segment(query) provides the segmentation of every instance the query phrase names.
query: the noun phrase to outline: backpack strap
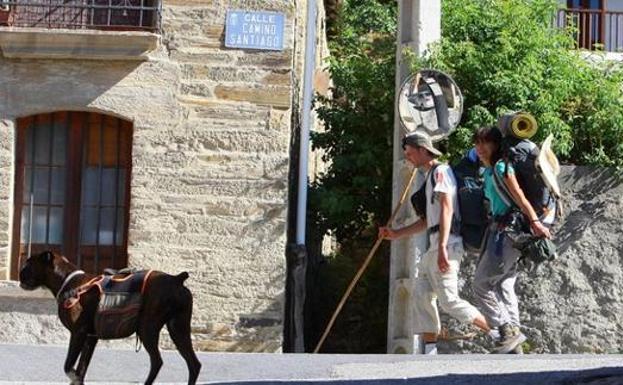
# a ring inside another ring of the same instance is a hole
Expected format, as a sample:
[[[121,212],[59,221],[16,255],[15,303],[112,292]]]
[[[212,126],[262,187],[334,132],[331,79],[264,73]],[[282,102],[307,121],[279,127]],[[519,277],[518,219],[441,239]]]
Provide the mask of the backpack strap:
[[[460,208],[458,207],[454,207],[451,225],[451,233],[456,234],[460,234],[460,221],[458,217]],[[434,202],[434,190],[436,183],[435,173],[437,169],[441,164],[435,164],[431,169],[428,176],[427,174],[427,179],[430,178],[431,182],[431,204],[435,203]],[[439,225],[432,227],[437,229],[432,232],[439,232]],[[457,196],[458,194],[458,185],[457,187]],[[448,164],[448,168],[449,166],[451,171],[452,169]],[[457,204],[458,202],[458,195],[457,197]]]
[[[493,180],[493,186],[496,191],[501,199],[507,206],[514,207],[519,207],[519,205],[515,202],[513,197],[501,176],[496,172],[495,164],[492,168]],[[508,167],[505,162],[505,175],[508,175]]]
[[[426,180],[430,179],[431,183],[431,204],[435,203],[434,202],[434,189],[436,185],[436,182],[435,173],[440,164],[435,164],[431,169],[428,174]]]

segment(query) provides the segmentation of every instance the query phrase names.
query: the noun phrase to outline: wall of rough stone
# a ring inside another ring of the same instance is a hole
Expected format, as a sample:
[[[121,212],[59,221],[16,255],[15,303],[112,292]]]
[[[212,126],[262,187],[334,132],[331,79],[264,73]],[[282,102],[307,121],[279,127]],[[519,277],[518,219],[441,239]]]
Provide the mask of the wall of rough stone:
[[[558,260],[532,269],[522,268],[517,285],[523,329],[529,341],[523,346],[531,353],[621,353],[623,344],[623,245],[623,175],[615,170],[586,167],[563,167],[560,180],[564,197],[564,215],[555,231],[555,240],[560,255]],[[484,338],[480,337],[472,341],[455,341],[441,345],[441,352],[484,352],[493,346]],[[473,276],[475,259],[465,259],[461,269],[462,284],[462,296],[474,304],[470,282]],[[446,316],[443,322],[450,327],[451,334],[463,334],[469,330]]]
[[[208,350],[253,351],[278,351],[281,347],[284,310],[287,193],[293,106],[299,98],[305,23],[305,1],[277,0],[164,0],[161,43],[146,62],[113,62],[58,60],[8,60],[0,57],[0,215],[0,277],[6,276],[9,248],[13,150],[13,123],[15,118],[41,112],[64,110],[87,110],[113,114],[134,122],[129,243],[129,265],[158,269],[170,272],[189,271],[192,277],[187,282],[195,297],[193,328],[197,348]],[[226,9],[270,10],[286,13],[285,51],[279,52],[226,49],[223,44]]]
[[[10,234],[8,230],[11,228],[12,208],[10,204],[13,187],[13,151],[14,135],[13,122],[0,120],[0,280],[8,276],[9,259],[9,246]]]

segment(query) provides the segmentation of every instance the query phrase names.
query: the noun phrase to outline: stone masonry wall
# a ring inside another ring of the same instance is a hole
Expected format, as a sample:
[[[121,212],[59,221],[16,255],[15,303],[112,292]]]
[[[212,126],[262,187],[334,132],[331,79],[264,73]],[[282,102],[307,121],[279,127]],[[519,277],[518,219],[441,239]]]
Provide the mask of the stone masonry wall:
[[[8,275],[9,257],[9,230],[11,225],[12,209],[8,203],[11,198],[13,184],[12,180],[13,170],[12,161],[13,146],[14,138],[13,123],[9,121],[0,121],[0,203],[0,233],[0,280]]]
[[[59,110],[92,110],[119,116],[134,121],[132,184],[128,253],[130,266],[147,267],[175,273],[185,270],[191,273],[188,284],[194,295],[193,330],[197,347],[204,350],[255,351],[277,351],[281,349],[284,309],[287,192],[293,98],[297,100],[301,66],[295,55],[302,55],[305,1],[284,0],[165,0],[163,4],[163,31],[158,49],[144,63],[58,60],[0,60],[0,280],[8,267],[13,166],[13,123],[16,117]],[[266,10],[284,12],[286,16],[285,51],[279,52],[225,49],[223,44],[226,9]]]

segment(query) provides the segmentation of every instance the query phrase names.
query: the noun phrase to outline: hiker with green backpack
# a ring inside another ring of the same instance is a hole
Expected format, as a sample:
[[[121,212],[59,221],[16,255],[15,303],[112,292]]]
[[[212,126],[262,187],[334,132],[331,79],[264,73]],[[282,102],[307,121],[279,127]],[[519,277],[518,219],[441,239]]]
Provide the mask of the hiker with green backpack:
[[[527,339],[520,329],[520,322],[518,300],[515,290],[519,261],[528,254],[531,259],[537,248],[543,248],[545,253],[555,254],[555,249],[550,240],[551,236],[549,228],[555,215],[555,198],[543,184],[535,165],[538,149],[535,144],[526,139],[504,136],[498,126],[480,128],[475,133],[473,138],[478,157],[484,166],[484,194],[489,202],[491,222],[485,236],[483,247],[474,277],[473,287],[480,311],[484,314],[491,327],[499,330],[499,336],[494,336],[499,346],[505,350],[510,340],[514,341],[516,345],[512,352],[522,353],[521,344]]]

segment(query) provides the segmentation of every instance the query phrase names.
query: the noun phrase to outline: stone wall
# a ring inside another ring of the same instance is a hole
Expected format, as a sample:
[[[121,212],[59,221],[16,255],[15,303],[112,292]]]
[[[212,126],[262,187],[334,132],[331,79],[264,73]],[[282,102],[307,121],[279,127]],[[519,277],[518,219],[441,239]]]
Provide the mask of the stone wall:
[[[192,277],[187,282],[195,297],[193,329],[197,347],[204,350],[255,351],[278,351],[281,347],[284,311],[286,226],[288,179],[293,107],[299,104],[306,2],[286,0],[221,0],[164,0],[161,43],[146,62],[0,59],[0,232],[0,277],[5,276],[8,265],[13,164],[13,123],[16,117],[59,110],[85,110],[113,114],[134,122],[129,243],[129,264],[172,272],[189,271]],[[223,44],[226,9],[270,10],[286,13],[285,49],[281,52],[226,49]]]
[[[9,258],[9,246],[10,234],[9,229],[11,228],[12,208],[10,204],[12,192],[13,182],[12,178],[13,172],[12,158],[14,137],[13,122],[5,120],[0,120],[0,280],[8,276]]]

